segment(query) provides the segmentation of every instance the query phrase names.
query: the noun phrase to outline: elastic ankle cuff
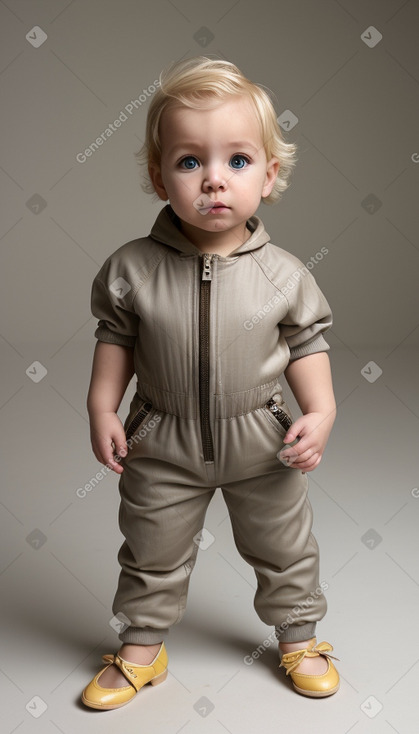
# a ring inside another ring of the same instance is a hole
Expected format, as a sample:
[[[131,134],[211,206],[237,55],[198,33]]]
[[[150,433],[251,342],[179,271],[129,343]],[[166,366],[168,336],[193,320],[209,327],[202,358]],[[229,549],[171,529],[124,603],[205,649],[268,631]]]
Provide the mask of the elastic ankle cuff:
[[[168,629],[156,629],[149,627],[140,628],[129,626],[123,632],[119,634],[119,639],[123,642],[129,644],[150,645],[159,643],[165,640],[169,631]]]
[[[275,633],[276,637],[279,642],[297,642],[309,639],[315,636],[316,622],[312,622],[301,625],[290,625],[283,631],[280,626],[275,628]]]

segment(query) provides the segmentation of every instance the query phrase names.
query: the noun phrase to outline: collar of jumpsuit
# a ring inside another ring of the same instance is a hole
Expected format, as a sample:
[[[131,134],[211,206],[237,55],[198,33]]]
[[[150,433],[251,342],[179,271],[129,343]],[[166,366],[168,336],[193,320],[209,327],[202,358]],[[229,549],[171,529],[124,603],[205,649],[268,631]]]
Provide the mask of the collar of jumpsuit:
[[[159,214],[150,232],[150,237],[187,255],[203,255],[202,251],[187,239],[180,230],[180,221],[170,205],[166,205]],[[248,240],[233,251],[227,258],[217,255],[219,259],[227,259],[251,251],[258,249],[270,241],[270,236],[266,231],[262,222],[257,216],[253,216],[247,220],[247,226],[252,233]],[[176,227],[177,234],[174,238],[174,226]]]

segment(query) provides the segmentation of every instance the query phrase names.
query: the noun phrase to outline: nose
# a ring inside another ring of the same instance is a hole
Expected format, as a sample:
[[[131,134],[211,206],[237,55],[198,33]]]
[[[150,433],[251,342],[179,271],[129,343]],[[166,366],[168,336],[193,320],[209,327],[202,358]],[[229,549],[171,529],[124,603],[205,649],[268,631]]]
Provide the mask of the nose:
[[[225,190],[226,186],[226,180],[225,173],[221,165],[214,164],[206,168],[202,187],[204,192],[214,191],[221,190]]]

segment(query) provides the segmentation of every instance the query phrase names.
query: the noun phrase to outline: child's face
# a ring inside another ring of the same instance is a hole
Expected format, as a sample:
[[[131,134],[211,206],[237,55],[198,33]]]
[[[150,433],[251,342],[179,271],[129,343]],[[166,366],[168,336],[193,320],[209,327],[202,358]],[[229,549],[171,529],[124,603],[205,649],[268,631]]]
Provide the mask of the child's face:
[[[247,219],[255,213],[263,196],[268,196],[276,180],[279,164],[277,158],[267,162],[259,122],[251,102],[246,96],[239,96],[220,103],[210,109],[193,109],[185,107],[167,108],[162,115],[160,132],[161,136],[162,154],[160,166],[150,170],[151,179],[160,198],[169,201],[173,209],[183,223],[207,232],[220,233],[225,238],[227,232],[239,236]]]

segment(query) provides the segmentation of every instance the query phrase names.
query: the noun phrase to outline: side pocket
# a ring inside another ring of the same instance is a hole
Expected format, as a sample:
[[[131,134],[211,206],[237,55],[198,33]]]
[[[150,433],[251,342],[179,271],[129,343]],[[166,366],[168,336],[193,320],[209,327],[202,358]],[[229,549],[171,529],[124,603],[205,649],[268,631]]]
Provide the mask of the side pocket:
[[[129,422],[125,430],[126,436],[126,442],[130,439],[135,432],[146,419],[149,414],[152,410],[152,404],[147,401],[143,401],[140,407]]]
[[[293,421],[287,413],[283,409],[279,407],[272,397],[266,404],[265,407],[269,412],[269,415],[275,419],[276,423],[275,422],[276,427],[281,426],[286,433],[291,426]]]

